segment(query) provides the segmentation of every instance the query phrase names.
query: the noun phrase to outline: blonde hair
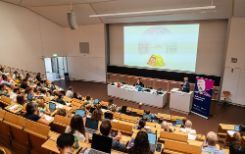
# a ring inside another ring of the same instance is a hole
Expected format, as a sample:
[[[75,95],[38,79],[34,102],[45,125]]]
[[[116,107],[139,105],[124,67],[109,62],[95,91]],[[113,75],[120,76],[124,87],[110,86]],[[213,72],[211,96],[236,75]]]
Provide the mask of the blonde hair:
[[[211,131],[207,133],[207,141],[208,145],[215,146],[218,140],[218,137],[216,133],[212,131]]]
[[[192,122],[189,120],[188,119],[185,123],[185,127],[187,128],[191,128],[192,126]]]

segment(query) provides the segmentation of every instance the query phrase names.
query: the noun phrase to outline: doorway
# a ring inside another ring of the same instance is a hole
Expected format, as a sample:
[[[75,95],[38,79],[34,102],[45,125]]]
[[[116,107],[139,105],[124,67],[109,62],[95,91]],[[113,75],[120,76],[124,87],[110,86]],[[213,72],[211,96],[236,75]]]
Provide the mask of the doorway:
[[[52,81],[63,80],[65,79],[65,74],[68,73],[67,58],[68,57],[53,57],[49,58],[44,58],[45,70],[46,75],[48,80]]]

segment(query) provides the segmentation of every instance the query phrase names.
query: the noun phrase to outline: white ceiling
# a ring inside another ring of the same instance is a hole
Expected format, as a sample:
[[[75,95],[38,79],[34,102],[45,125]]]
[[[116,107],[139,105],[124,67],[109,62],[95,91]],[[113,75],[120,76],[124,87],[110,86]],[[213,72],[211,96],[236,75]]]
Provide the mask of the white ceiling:
[[[206,6],[211,4],[211,0],[2,0],[4,1],[27,8],[39,14],[60,25],[64,27],[68,26],[66,13],[71,9],[71,3],[73,4],[73,8],[76,14],[77,21],[78,25],[90,24],[99,23],[118,23],[141,22],[171,21],[190,20],[195,20],[218,19],[226,19],[232,16],[241,16],[245,17],[245,0],[214,0],[214,4],[217,8],[211,11],[205,11],[187,12],[176,14],[162,14],[140,15],[134,16],[112,17],[95,18],[91,18],[88,16],[93,14],[116,13],[123,12],[146,11],[160,9],[168,9],[188,7],[193,7]]]

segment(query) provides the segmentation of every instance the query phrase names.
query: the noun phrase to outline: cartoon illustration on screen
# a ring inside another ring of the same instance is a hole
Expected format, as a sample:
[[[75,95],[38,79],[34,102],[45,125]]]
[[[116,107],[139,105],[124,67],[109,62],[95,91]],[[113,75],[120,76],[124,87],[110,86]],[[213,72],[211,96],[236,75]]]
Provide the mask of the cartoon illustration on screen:
[[[147,64],[153,67],[162,67],[166,65],[164,60],[162,56],[157,54],[153,54],[149,59]]]

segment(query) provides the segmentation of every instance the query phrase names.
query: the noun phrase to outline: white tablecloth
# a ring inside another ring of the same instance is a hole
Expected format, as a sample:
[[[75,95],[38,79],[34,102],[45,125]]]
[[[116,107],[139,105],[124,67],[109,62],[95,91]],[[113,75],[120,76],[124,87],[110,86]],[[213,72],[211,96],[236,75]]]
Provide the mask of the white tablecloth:
[[[190,110],[191,110],[193,98],[193,91],[188,92],[190,93],[183,92],[178,90],[178,88],[173,88],[170,93],[170,101],[169,105],[170,109],[174,110],[187,114],[189,114]]]
[[[163,94],[156,94],[156,90],[151,90],[151,92],[139,91],[136,90],[134,86],[129,85],[125,85],[121,87],[117,87],[114,85],[108,84],[107,88],[108,94],[109,96],[116,97],[122,99],[139,103],[143,103],[143,104],[161,108],[166,104],[167,98],[166,91],[163,91]]]

